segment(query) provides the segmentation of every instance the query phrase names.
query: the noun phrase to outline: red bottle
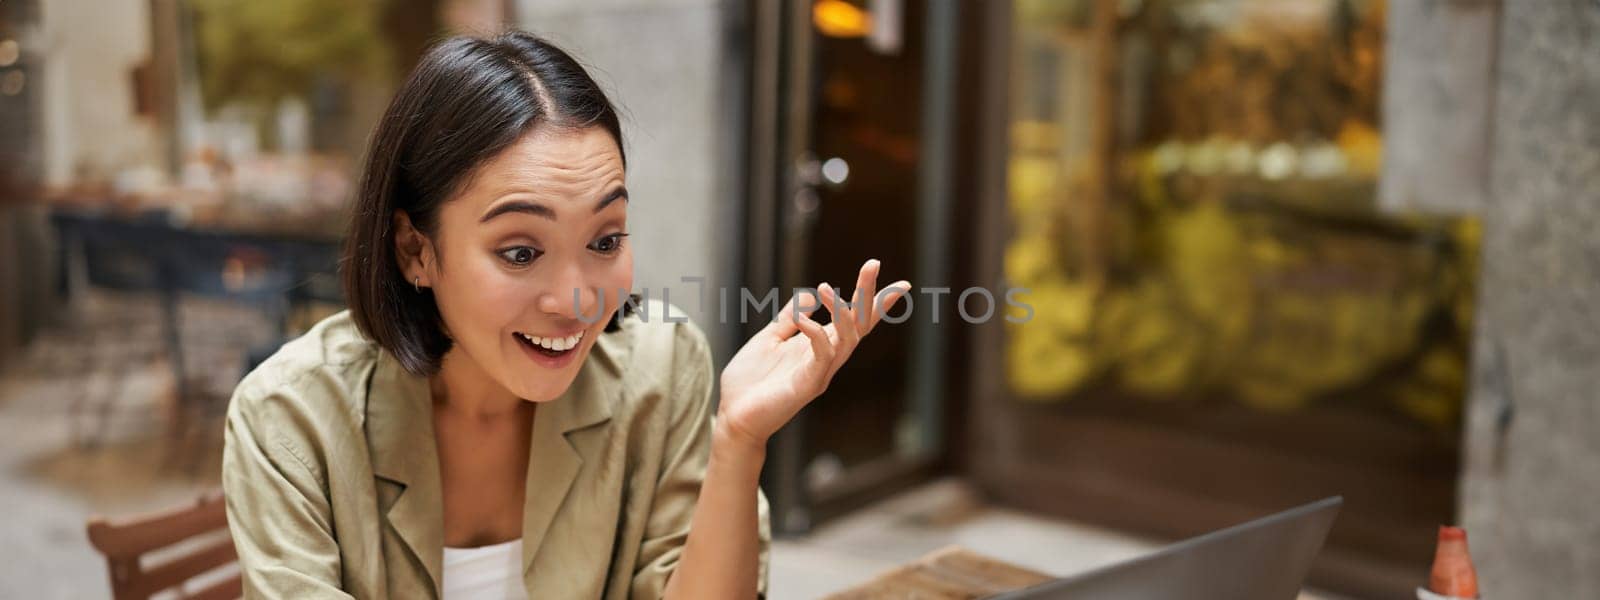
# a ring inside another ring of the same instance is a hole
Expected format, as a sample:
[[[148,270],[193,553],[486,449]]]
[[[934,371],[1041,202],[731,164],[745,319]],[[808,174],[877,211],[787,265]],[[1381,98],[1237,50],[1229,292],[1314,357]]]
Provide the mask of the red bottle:
[[[1430,577],[1430,591],[1446,596],[1461,598],[1478,598],[1477,576],[1470,557],[1465,530],[1459,527],[1441,526],[1439,532],[1438,543]]]

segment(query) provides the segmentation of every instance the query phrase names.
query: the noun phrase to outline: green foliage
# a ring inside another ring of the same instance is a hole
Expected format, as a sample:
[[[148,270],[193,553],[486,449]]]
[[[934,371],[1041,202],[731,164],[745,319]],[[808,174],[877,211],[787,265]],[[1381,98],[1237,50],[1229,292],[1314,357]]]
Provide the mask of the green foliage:
[[[208,110],[235,103],[269,109],[285,98],[306,96],[320,77],[363,79],[383,74],[390,56],[379,26],[387,0],[268,0],[188,0],[194,12],[202,91]]]

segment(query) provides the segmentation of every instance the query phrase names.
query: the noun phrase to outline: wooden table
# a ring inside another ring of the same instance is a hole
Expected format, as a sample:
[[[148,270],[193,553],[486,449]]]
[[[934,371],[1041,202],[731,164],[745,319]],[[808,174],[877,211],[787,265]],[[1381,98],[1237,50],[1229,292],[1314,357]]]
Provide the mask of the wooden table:
[[[932,552],[907,564],[885,572],[863,584],[828,596],[828,600],[882,600],[886,599],[927,600],[968,600],[988,597],[1033,586],[1057,578],[978,554],[958,546],[949,546]],[[1318,593],[1302,591],[1297,600],[1324,600]]]
[[[978,554],[958,546],[949,546],[930,553],[912,562],[886,572],[861,585],[827,596],[831,600],[867,600],[911,598],[933,600],[961,600],[981,598],[1028,587],[1050,580],[1054,577]]]

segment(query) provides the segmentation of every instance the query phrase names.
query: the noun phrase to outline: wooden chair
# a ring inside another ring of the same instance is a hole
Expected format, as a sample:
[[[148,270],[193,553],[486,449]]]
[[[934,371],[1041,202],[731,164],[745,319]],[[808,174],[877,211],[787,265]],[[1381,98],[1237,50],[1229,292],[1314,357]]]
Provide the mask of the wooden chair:
[[[236,561],[236,552],[231,538],[226,535],[227,523],[224,501],[220,492],[209,492],[191,505],[156,514],[113,522],[97,516],[87,523],[87,532],[90,542],[107,559],[113,598],[117,600],[145,600],[158,593],[169,591],[176,592],[178,598],[200,600],[236,599],[242,595],[242,582],[238,572],[222,577],[199,577]],[[143,564],[152,553],[164,554],[156,565]],[[200,536],[217,539],[201,541]]]

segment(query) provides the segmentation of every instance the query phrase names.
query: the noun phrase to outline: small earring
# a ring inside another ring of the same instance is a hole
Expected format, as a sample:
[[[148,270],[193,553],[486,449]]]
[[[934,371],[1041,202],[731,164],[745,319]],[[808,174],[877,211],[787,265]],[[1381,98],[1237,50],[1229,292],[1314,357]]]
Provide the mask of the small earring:
[[[420,292],[420,276],[417,276],[414,280],[414,287],[419,294]]]

